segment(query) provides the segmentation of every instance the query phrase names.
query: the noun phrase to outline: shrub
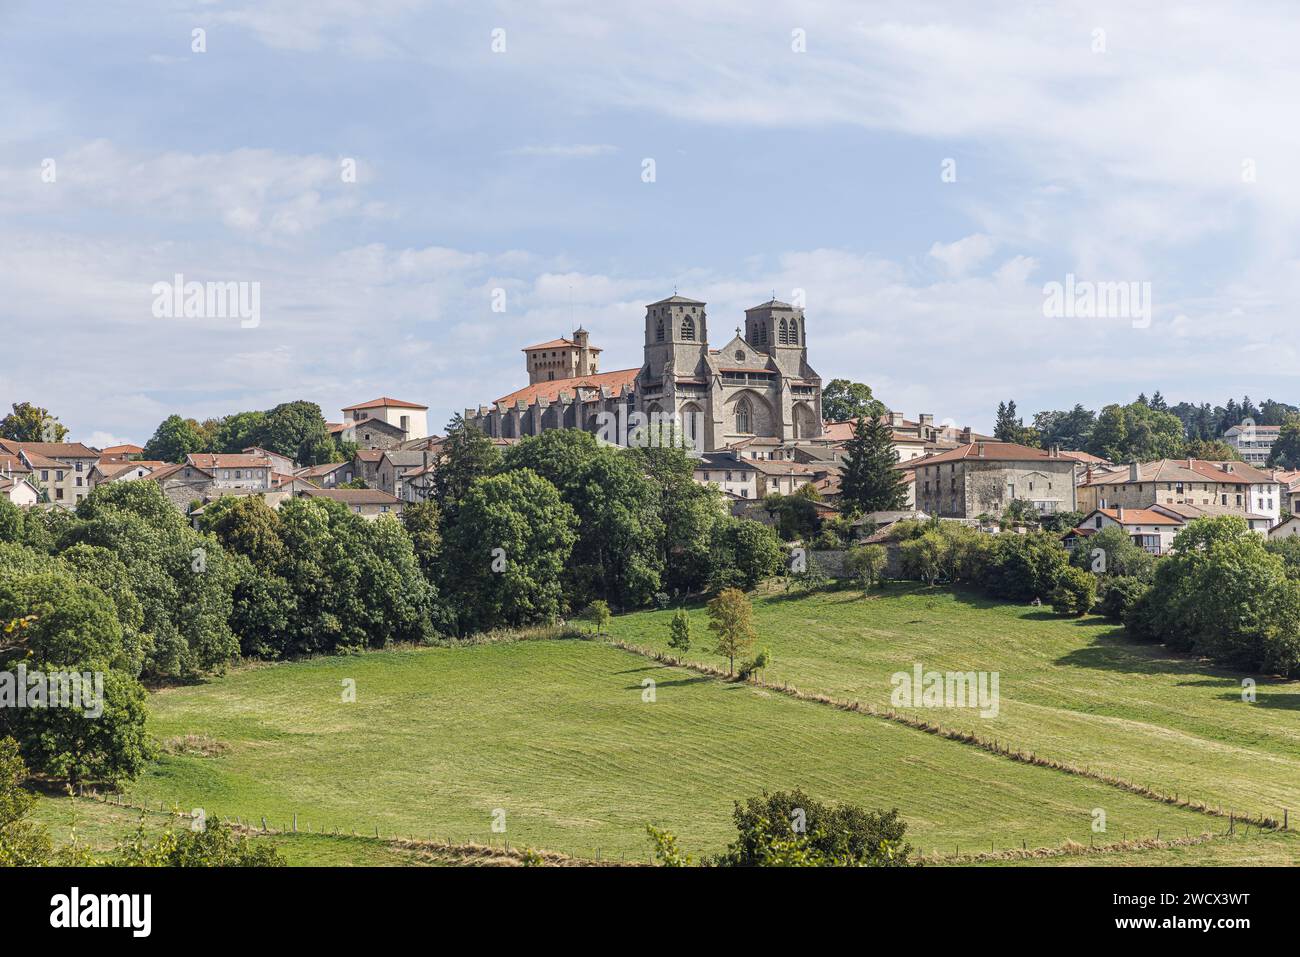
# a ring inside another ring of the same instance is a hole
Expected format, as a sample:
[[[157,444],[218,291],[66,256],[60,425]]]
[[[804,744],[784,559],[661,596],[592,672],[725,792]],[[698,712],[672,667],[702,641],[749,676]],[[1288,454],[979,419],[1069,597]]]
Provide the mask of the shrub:
[[[722,866],[908,866],[911,848],[904,840],[907,825],[899,819],[897,810],[871,812],[853,805],[828,806],[797,789],[791,792],[764,793],[761,797],[751,798],[743,805],[736,803],[733,814],[737,829],[737,838],[715,862]]]
[[[870,544],[855,547],[849,550],[845,558],[845,571],[862,586],[864,592],[879,582],[887,563],[887,553],[883,546],[876,544]]]
[[[690,650],[691,644],[690,621],[689,616],[685,609],[680,608],[675,611],[671,621],[670,630],[670,636],[668,642],[669,647],[680,654],[685,654]]]
[[[1128,619],[1134,608],[1151,586],[1134,577],[1111,577],[1105,580],[1100,590],[1099,612],[1114,621],[1124,622]]]
[[[1054,611],[1060,614],[1078,617],[1088,613],[1096,603],[1097,593],[1096,579],[1092,574],[1073,567],[1067,567],[1061,570],[1051,595],[1051,603]]]

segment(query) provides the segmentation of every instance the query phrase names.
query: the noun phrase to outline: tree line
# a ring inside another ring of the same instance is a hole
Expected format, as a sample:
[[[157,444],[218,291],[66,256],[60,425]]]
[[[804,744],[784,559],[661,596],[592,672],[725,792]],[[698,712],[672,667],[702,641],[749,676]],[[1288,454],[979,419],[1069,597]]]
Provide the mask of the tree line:
[[[1059,447],[1067,450],[1087,452],[1115,463],[1189,457],[1211,460],[1240,460],[1240,455],[1221,438],[1231,426],[1282,426],[1282,440],[1275,444],[1269,466],[1300,468],[1300,407],[1269,399],[1257,405],[1247,395],[1241,402],[1231,399],[1221,406],[1183,402],[1170,406],[1158,390],[1149,399],[1144,393],[1129,404],[1112,403],[1095,412],[1078,403],[1070,410],[1047,410],[1036,413],[1028,426],[1019,414],[1014,399],[998,403],[993,436],[999,440],[1040,448]]]

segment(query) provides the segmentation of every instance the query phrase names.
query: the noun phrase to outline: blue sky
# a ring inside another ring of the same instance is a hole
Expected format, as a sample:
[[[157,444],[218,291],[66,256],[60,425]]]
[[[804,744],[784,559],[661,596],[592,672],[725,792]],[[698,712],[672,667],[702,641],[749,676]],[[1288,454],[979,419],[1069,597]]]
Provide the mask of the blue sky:
[[[824,376],[866,380],[891,408],[988,429],[998,400],[1015,397],[1022,412],[1128,399],[1160,388],[1169,399],[1222,401],[1230,395],[1298,401],[1295,302],[1300,130],[1293,117],[1300,81],[1293,16],[1284,5],[1183,4],[1160,12],[1116,4],[567,3],[426,3],[421,0],[98,3],[71,17],[44,4],[7,0],[0,14],[0,401],[48,405],[85,442],[143,441],[170,412],[202,418],[309,397],[335,418],[340,407],[384,394],[427,403],[435,430],[458,409],[490,400],[521,385],[522,346],[588,327],[608,369],[639,366],[644,304],[678,290],[708,302],[716,346],[754,303],[805,290],[811,363]],[[155,318],[150,287],[179,273],[188,280],[259,282],[262,319],[255,329],[228,318]],[[1151,283],[1152,322],[1044,317],[1043,286],[1070,273],[1083,280]],[[506,312],[490,310],[495,288],[506,289]],[[206,30],[206,53],[192,51],[193,30]],[[343,161],[356,161],[357,182],[343,182]],[[644,159],[655,160],[655,182],[641,181]],[[947,159],[956,161],[956,182],[940,177]],[[505,52],[490,48],[496,30],[505,30]]]

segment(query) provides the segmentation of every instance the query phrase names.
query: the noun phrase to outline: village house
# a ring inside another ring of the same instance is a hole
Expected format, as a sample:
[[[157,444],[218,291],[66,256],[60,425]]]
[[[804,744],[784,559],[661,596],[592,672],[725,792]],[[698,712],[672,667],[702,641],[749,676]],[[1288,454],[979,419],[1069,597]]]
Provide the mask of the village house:
[[[187,462],[156,469],[147,476],[148,480],[157,482],[165,497],[181,510],[186,511],[196,502],[201,504],[205,496],[212,494],[216,487],[214,476],[209,472]]]
[[[403,507],[402,501],[393,495],[374,489],[313,489],[302,490],[298,495],[314,498],[324,498],[343,503],[354,513],[368,520],[375,520],[384,515],[399,516]]]
[[[1289,538],[1300,534],[1300,516],[1294,516],[1276,525],[1269,530],[1268,535],[1270,539],[1280,539]]]
[[[269,460],[274,471],[286,474],[293,474],[297,466],[296,462],[288,456],[256,446],[252,446],[242,449],[243,454],[263,457]]]
[[[423,469],[431,464],[433,457],[432,453],[425,451],[409,451],[387,450],[382,452],[376,469],[377,481],[376,487],[386,493],[399,499],[403,498],[404,481],[407,473]]]
[[[186,456],[186,464],[211,475],[215,487],[221,489],[263,491],[271,489],[272,461],[264,455],[243,453],[235,454],[192,453]]]
[[[144,451],[142,447],[131,444],[123,444],[104,448],[100,452],[100,462],[125,462],[142,456]]]
[[[714,485],[733,498],[753,500],[759,498],[759,471],[752,459],[729,452],[705,453],[695,463],[693,478],[697,483]]]
[[[1269,520],[1269,526],[1278,522],[1282,505],[1282,485],[1270,475],[1242,462],[1216,462],[1190,458],[1177,460],[1165,459],[1144,463],[1135,463],[1104,474],[1090,473],[1078,490],[1080,509],[1086,511],[1123,505],[1128,508],[1143,508],[1155,505],[1187,505],[1222,508],[1243,516],[1253,516],[1256,521]]]
[[[1245,462],[1261,469],[1266,465],[1273,446],[1279,437],[1281,429],[1279,425],[1257,425],[1248,422],[1230,427],[1223,435],[1223,440],[1238,453]]]
[[[1270,476],[1279,483],[1281,502],[1280,508],[1282,513],[1295,515],[1300,513],[1300,470],[1282,470],[1278,469],[1270,472]]]
[[[353,464],[353,480],[360,479],[370,488],[379,488],[379,467],[385,451],[376,449],[359,449],[354,453]]]
[[[5,499],[18,506],[29,506],[37,504],[40,500],[40,493],[30,482],[25,475],[10,475],[0,474],[0,498]]]
[[[1061,539],[1067,548],[1073,548],[1080,539],[1085,539],[1108,527],[1120,527],[1134,543],[1154,555],[1169,554],[1174,537],[1187,521],[1180,515],[1167,513],[1153,508],[1126,508],[1122,505],[1108,509],[1094,509],[1072,530]]]
[[[137,480],[147,477],[158,469],[167,467],[170,463],[160,461],[128,460],[100,458],[91,469],[89,483],[92,489],[100,485],[112,482]]]
[[[293,477],[317,487],[326,488],[336,487],[353,481],[355,473],[355,458],[351,461],[335,463],[327,463],[298,469],[292,473]]]
[[[761,498],[771,494],[790,495],[803,486],[829,474],[830,469],[820,469],[795,462],[780,461],[756,460],[751,463],[758,473],[757,480],[757,496]]]
[[[400,431],[401,435],[396,441],[422,438],[428,435],[427,422],[428,407],[420,404],[386,397],[376,399],[343,408],[344,426],[351,429],[350,441],[355,441],[359,447],[380,447],[363,444],[372,441],[377,441],[380,435],[392,435],[394,430]],[[367,434],[366,428],[373,430]]]
[[[21,442],[0,438],[0,452],[19,458],[31,471],[29,481],[42,492],[46,500],[60,506],[73,508],[90,493],[90,471],[101,455],[99,451],[76,442],[49,443],[45,442]]]
[[[908,462],[906,470],[914,473],[914,505],[923,511],[944,518],[975,519],[985,514],[998,515],[1013,501],[1027,501],[1042,515],[1076,510],[1075,460],[1062,458],[1058,449],[1043,450],[1012,443],[973,441],[952,449]]]
[[[406,432],[400,427],[389,423],[384,419],[376,417],[367,419],[360,422],[326,423],[329,430],[339,442],[349,442],[362,449],[400,449],[406,441],[417,441],[408,439]]]

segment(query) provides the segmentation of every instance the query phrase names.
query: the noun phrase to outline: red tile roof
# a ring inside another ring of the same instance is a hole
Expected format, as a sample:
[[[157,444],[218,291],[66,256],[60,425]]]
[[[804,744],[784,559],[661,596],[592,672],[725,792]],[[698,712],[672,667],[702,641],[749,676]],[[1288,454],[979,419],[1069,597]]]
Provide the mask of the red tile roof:
[[[208,471],[214,468],[271,468],[271,462],[269,458],[261,455],[229,454],[191,453],[187,457],[187,464]]]
[[[571,347],[576,347],[576,343],[571,340],[563,337],[546,342],[523,348],[521,351],[527,352],[548,349],[553,349]],[[594,352],[604,351],[599,347],[589,346],[589,351]]]
[[[389,407],[427,410],[428,406],[387,397],[381,397],[374,400],[346,407],[342,411],[349,411],[380,407]]]
[[[1210,481],[1221,484],[1249,485],[1254,484],[1267,484],[1275,481],[1270,475],[1243,462],[1218,462],[1195,459],[1163,459],[1138,464],[1138,482],[1203,482]],[[1084,485],[1123,485],[1132,483],[1131,467],[1121,467],[1117,470],[1103,475],[1095,475]],[[1230,466],[1231,471],[1223,471],[1223,465]]]
[[[75,458],[99,458],[99,452],[78,442],[67,443],[21,442],[5,439],[0,439],[0,448],[15,454],[20,450],[54,458],[60,457]]]
[[[1081,451],[1073,451],[1061,450],[1060,455],[1063,458],[1070,458],[1085,464],[1092,464],[1109,465],[1109,461],[1093,454]]]
[[[1149,508],[1123,508],[1122,525],[1166,525],[1175,526],[1185,524],[1185,521]],[[1093,514],[1099,512],[1116,521],[1121,522],[1118,508],[1102,508],[1095,510]]]
[[[1054,457],[1049,450],[1037,449],[1017,444],[993,441],[981,441],[959,446],[953,449],[910,461],[918,467],[928,465],[971,459],[982,461],[1071,461],[1062,455]]]
[[[543,398],[554,402],[562,392],[572,393],[579,388],[591,389],[608,388],[616,393],[624,387],[631,388],[634,384],[640,368],[634,368],[584,376],[540,382],[518,390],[496,400],[496,403],[514,404],[521,400],[530,405]]]

